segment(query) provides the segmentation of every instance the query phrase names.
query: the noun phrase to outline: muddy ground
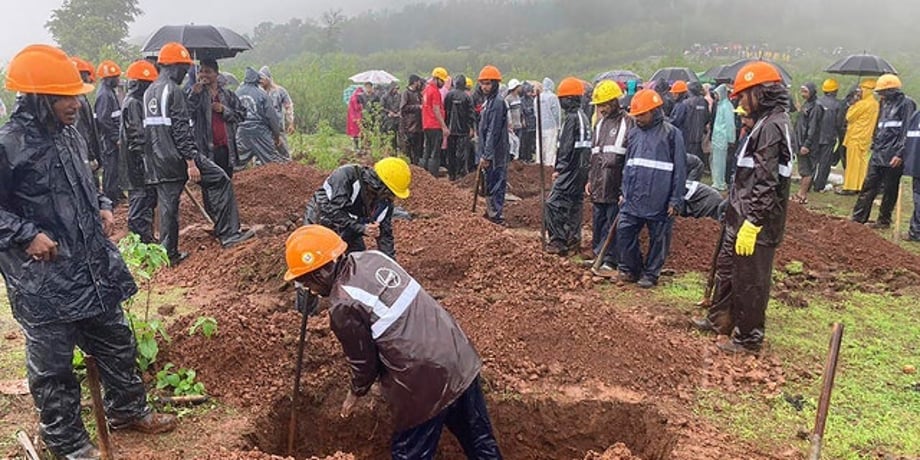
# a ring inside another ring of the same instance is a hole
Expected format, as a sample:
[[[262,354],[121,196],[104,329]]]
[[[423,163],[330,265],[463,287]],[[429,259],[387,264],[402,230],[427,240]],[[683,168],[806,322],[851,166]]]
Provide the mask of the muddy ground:
[[[691,414],[694,391],[703,386],[730,391],[751,387],[776,392],[785,379],[776,357],[738,358],[716,354],[713,340],[689,333],[684,315],[657,302],[645,292],[592,278],[577,263],[541,253],[539,238],[539,174],[536,167],[512,165],[510,190],[524,200],[508,204],[509,229],[496,226],[471,213],[471,177],[455,185],[413,168],[412,196],[404,204],[417,219],[396,222],[397,260],[455,316],[484,358],[483,380],[497,436],[507,459],[612,459],[789,458],[733,440]],[[285,450],[299,318],[293,310],[291,290],[282,282],[284,239],[299,223],[306,201],[326,176],[310,167],[289,164],[267,166],[237,174],[234,181],[244,223],[258,229],[258,238],[228,250],[221,250],[197,210],[183,196],[181,248],[192,254],[186,262],[161,274],[159,285],[188,288],[184,301],[198,308],[198,313],[175,319],[173,339],[159,361],[195,368],[210,394],[232,409],[232,422],[213,427],[199,420],[180,430],[180,436],[194,438],[198,431],[220,433],[189,452],[182,446],[158,445],[142,437],[128,437],[118,443],[124,458],[274,459]],[[367,398],[348,421],[337,414],[347,390],[348,369],[325,315],[311,318],[298,416],[296,459],[332,455],[328,458],[386,458],[390,430],[385,402]],[[780,267],[794,260],[804,262],[805,271],[791,282],[814,283],[828,289],[851,289],[862,281],[883,280],[880,289],[892,289],[917,279],[920,259],[879,238],[868,228],[791,206],[787,238],[776,259]],[[667,267],[679,272],[707,270],[720,227],[715,222],[678,219]],[[199,314],[216,317],[221,332],[212,339],[182,333]],[[452,437],[443,436],[442,458],[458,458],[460,451]],[[604,293],[610,289],[622,294],[615,306]],[[856,273],[844,283],[835,281],[841,272]]]

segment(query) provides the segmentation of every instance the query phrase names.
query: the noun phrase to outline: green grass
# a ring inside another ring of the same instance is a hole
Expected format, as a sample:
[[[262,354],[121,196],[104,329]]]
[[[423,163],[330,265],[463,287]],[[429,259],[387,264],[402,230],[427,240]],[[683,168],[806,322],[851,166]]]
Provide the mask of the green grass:
[[[819,296],[809,296],[809,308],[790,308],[772,300],[768,310],[767,336],[769,351],[782,362],[787,382],[781,389],[785,394],[805,396],[805,408],[799,413],[782,396],[767,397],[758,392],[729,395],[716,390],[702,389],[698,392],[697,413],[727,428],[732,434],[757,445],[770,446],[799,445],[804,452],[808,445],[795,437],[800,430],[809,431],[813,425],[832,322],[840,322],[846,327],[825,436],[824,458],[845,459],[869,459],[880,453],[915,456],[920,454],[920,437],[916,434],[920,421],[920,391],[914,388],[920,377],[903,373],[903,365],[920,365],[920,317],[915,313],[920,297],[916,292],[899,296],[868,294],[855,290],[842,294],[842,300],[832,302]],[[688,274],[662,286],[658,294],[664,301],[690,312],[690,301],[700,298],[702,284],[700,274]]]

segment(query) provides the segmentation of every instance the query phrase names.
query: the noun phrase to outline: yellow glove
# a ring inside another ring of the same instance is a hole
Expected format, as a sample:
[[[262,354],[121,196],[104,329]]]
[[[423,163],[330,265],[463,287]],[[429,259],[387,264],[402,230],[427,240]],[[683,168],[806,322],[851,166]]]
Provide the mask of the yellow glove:
[[[735,245],[735,251],[737,255],[744,256],[751,256],[754,252],[758,233],[762,230],[762,226],[756,226],[749,221],[745,220],[738,232]]]

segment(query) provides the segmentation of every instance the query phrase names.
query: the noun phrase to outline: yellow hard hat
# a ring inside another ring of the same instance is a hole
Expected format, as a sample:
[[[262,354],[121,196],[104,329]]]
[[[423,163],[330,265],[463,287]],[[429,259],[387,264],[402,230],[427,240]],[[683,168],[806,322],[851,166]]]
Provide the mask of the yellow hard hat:
[[[890,74],[884,74],[878,78],[876,84],[875,91],[882,91],[888,89],[899,89],[902,87],[902,83],[900,79],[896,75]]]
[[[877,81],[874,79],[865,79],[860,82],[859,87],[863,89],[865,89],[874,90],[876,87]]]
[[[409,186],[411,181],[411,171],[408,164],[402,159],[395,157],[388,157],[379,161],[374,165],[374,169],[380,179],[393,193],[397,197],[404,200],[410,196]]]
[[[472,78],[468,77],[466,77],[465,81],[467,90],[468,89],[472,89],[474,85]]]
[[[431,76],[439,79],[443,81],[447,81],[449,77],[448,76],[448,72],[445,68],[441,67],[437,67],[432,70]]]
[[[592,105],[601,105],[623,96],[622,90],[616,82],[609,80],[603,80],[594,89],[591,102]]]
[[[839,83],[835,79],[829,78],[824,81],[822,85],[822,91],[827,93],[828,92],[834,92],[839,90]]]

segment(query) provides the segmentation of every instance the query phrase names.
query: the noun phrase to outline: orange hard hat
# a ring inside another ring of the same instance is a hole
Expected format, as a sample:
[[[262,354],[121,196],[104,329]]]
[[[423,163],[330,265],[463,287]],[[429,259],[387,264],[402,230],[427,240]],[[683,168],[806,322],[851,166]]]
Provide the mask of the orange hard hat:
[[[585,91],[584,82],[578,78],[572,77],[567,77],[561,81],[557,89],[557,97],[562,97],[583,96]]]
[[[164,65],[185,64],[193,64],[193,61],[189,52],[183,45],[177,42],[171,42],[166,44],[160,49],[158,57],[158,64]]]
[[[642,89],[635,94],[632,99],[630,105],[630,114],[635,116],[649,112],[663,105],[663,99],[657,92],[651,89]]]
[[[688,86],[686,82],[682,80],[678,80],[673,83],[670,90],[670,93],[675,94],[680,94],[688,91]]]
[[[118,64],[113,61],[109,60],[105,60],[100,63],[97,71],[97,75],[101,78],[118,77],[122,74],[121,69]]]
[[[158,77],[158,72],[155,66],[147,60],[138,60],[129,65],[126,71],[126,75],[128,79],[152,82]]]
[[[74,56],[70,58],[74,64],[79,72],[85,72],[89,73],[89,77],[90,82],[95,81],[96,77],[95,70],[94,66],[90,62],[78,57]]]
[[[320,225],[307,225],[299,228],[290,235],[286,242],[286,262],[288,268],[284,276],[284,281],[291,281],[299,277],[314,271],[333,261],[346,252],[347,246],[340,236],[330,229]]]
[[[490,65],[485,65],[482,69],[479,74],[478,81],[491,80],[500,81],[502,80],[502,76],[498,68],[494,66]]]
[[[753,61],[740,68],[734,80],[734,87],[731,96],[732,98],[736,97],[742,92],[750,88],[761,84],[782,82],[782,77],[777,69],[769,63],[764,61]]]
[[[84,83],[74,63],[66,53],[58,48],[52,46],[39,44],[28,46],[19,52],[10,62],[7,68],[5,83],[6,89],[23,93],[68,96],[74,96],[89,93],[95,88],[91,85]]]

